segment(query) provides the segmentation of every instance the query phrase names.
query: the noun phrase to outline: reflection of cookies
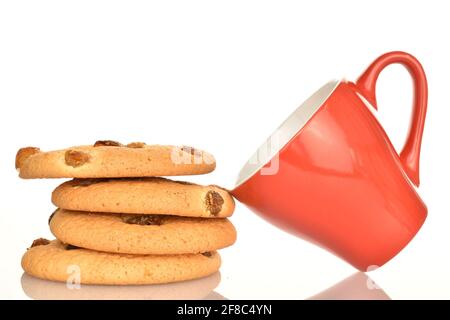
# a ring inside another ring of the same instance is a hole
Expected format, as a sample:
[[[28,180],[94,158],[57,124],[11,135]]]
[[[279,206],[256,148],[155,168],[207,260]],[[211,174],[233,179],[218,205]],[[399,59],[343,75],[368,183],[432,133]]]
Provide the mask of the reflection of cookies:
[[[84,248],[100,251],[115,253],[142,254],[172,254],[199,253],[217,250],[232,245],[236,238],[236,232],[232,224],[226,218],[214,219],[205,219],[174,216],[134,215],[90,213],[60,209],[51,217],[50,228],[55,237],[63,242]]]
[[[214,291],[213,291],[211,292],[209,292],[211,293],[202,299],[204,300],[228,300],[227,298],[220,294]]]
[[[103,284],[120,285],[166,283],[199,278],[212,274],[218,270],[221,262],[219,254],[214,251],[209,254],[161,255],[131,255],[103,253],[74,247],[62,244],[58,239],[49,243],[32,247],[24,255],[22,259],[22,266],[25,272],[31,275],[42,279],[74,283],[89,284]]]
[[[220,282],[220,273],[216,272],[209,276],[197,279],[166,284],[162,284],[142,285],[138,286],[132,285],[129,286],[83,285],[78,289],[68,288],[66,283],[57,282],[39,279],[24,273],[21,279],[22,289],[28,297],[38,300],[142,300],[158,300],[162,299],[169,300],[179,300],[203,299],[206,297],[210,297],[211,291],[215,289]]]
[[[142,178],[140,179],[95,179],[83,180],[77,179],[63,183],[52,193],[52,201],[58,207],[78,211],[103,212],[149,214],[157,214],[199,217],[229,217],[234,211],[234,200],[226,190],[215,186],[204,186],[161,178]]]
[[[155,145],[146,145],[142,143],[134,143],[123,145],[113,141],[98,141],[92,146],[78,146],[56,151],[42,152],[37,148],[30,147],[19,149],[16,158],[16,167],[21,178],[86,178],[109,177],[132,177],[165,176],[203,174],[215,170],[215,160],[213,156],[206,152],[188,147],[182,147]]]

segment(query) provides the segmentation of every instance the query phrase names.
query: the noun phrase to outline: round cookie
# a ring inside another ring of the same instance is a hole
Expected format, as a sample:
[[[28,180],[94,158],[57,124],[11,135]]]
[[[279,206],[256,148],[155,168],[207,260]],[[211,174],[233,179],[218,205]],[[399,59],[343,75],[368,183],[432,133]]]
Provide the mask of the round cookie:
[[[87,180],[77,179],[66,182],[57,187],[52,194],[52,201],[57,207],[70,210],[78,211],[124,213],[135,214],[160,214],[210,218],[231,216],[235,206],[233,198],[226,190],[216,186],[203,186],[185,182],[169,180],[169,179],[153,177],[154,178],[128,179],[91,179]]]
[[[191,218],[187,217],[152,215],[142,215],[91,213],[58,209],[50,218],[50,228],[55,237],[61,241],[75,246],[93,250],[113,253],[134,254],[174,254],[199,253],[213,251],[232,245],[236,239],[236,232],[234,227],[226,218],[214,219]]]
[[[26,179],[37,178],[101,178],[162,176],[189,175],[209,173],[215,169],[215,158],[207,152],[188,147],[183,147],[156,145],[147,145],[143,143],[134,143],[123,145],[117,142],[105,140],[106,141],[97,141],[93,146],[77,146],[62,150],[43,152],[39,149],[34,147],[23,148],[18,151],[16,157],[16,167],[19,171],[19,176]]]
[[[22,267],[27,274],[43,279],[71,283],[113,285],[130,285],[167,283],[200,278],[212,274],[219,269],[221,262],[219,254],[215,252],[204,254],[167,255],[163,256],[157,255],[128,255],[98,252],[66,245],[57,240],[51,241],[40,239],[36,240],[22,258]]]

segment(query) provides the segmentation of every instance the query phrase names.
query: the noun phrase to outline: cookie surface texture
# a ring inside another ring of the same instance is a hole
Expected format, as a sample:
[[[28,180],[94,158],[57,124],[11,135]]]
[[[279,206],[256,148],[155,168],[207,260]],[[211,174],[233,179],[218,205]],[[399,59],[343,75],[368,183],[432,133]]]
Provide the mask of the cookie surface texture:
[[[143,214],[156,214],[211,218],[228,217],[232,215],[235,205],[233,198],[225,189],[215,186],[204,186],[178,181],[154,177],[156,178],[126,179],[76,179],[63,183],[55,189],[52,195],[52,202],[59,208],[77,211]]]
[[[52,216],[50,222],[50,228],[55,237],[63,242],[79,247],[105,252],[131,254],[156,254],[160,255],[171,254],[201,253],[213,251],[232,245],[236,239],[236,232],[234,227],[226,218],[214,219],[207,219],[172,216],[134,215],[91,213],[58,209]]]
[[[78,146],[56,151],[43,152],[39,148],[31,147],[22,148],[17,152],[15,164],[21,178],[29,179],[34,178],[106,178],[190,175],[209,173],[214,170],[216,165],[214,157],[207,152],[189,147],[184,147],[157,145],[147,145],[143,143],[132,143],[125,145],[113,141],[103,140],[89,146]]]

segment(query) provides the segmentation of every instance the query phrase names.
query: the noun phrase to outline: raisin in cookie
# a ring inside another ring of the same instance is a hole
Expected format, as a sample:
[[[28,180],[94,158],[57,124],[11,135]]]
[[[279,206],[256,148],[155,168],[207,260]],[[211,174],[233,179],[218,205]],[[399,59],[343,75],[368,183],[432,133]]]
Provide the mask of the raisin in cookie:
[[[113,214],[90,213],[58,209],[50,218],[50,228],[55,237],[65,243],[93,250],[115,253],[134,254],[173,254],[200,253],[214,251],[232,245],[236,239],[236,232],[234,227],[226,218],[216,219],[209,219],[182,217],[176,216]]]
[[[227,217],[232,215],[235,206],[233,198],[225,189],[215,186],[205,186],[184,182],[155,177],[153,178],[127,179],[77,179],[66,182],[57,187],[52,194],[52,202],[59,208],[77,211],[102,212],[139,214],[157,214],[212,218],[217,217]]]
[[[31,147],[22,148],[17,152],[15,164],[21,178],[29,179],[34,178],[97,178],[165,176],[202,174],[212,172],[215,168],[215,158],[207,152],[188,147],[183,147],[156,145],[147,145],[143,143],[131,143],[127,145],[123,145],[117,142],[105,140],[106,141],[98,141],[92,146],[78,146],[56,151],[42,152],[39,148]]]
[[[167,283],[200,278],[214,273],[219,269],[221,262],[219,254],[215,252],[207,254],[161,255],[128,255],[98,252],[66,245],[57,240],[51,241],[44,241],[40,239],[39,243],[35,243],[27,251],[22,258],[22,266],[25,272],[35,277],[48,280],[85,284],[118,285],[131,285],[146,284]]]

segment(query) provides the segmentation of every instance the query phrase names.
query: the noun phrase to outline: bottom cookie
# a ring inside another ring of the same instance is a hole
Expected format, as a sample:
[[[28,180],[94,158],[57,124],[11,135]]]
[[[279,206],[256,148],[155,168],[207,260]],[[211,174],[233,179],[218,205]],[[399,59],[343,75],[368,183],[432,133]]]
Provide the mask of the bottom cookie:
[[[112,285],[131,285],[169,283],[199,278],[209,275],[217,271],[222,263],[218,252],[211,252],[200,254],[166,255],[138,255],[116,254],[93,251],[63,244],[58,240],[51,241],[40,239],[34,241],[33,246],[22,256],[22,267],[26,273],[41,279],[66,282],[68,285],[87,284]]]

